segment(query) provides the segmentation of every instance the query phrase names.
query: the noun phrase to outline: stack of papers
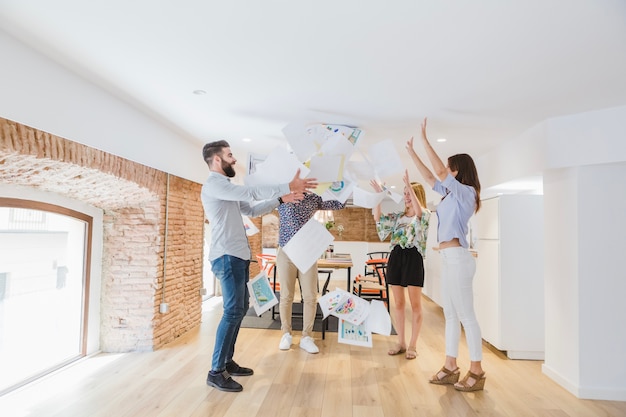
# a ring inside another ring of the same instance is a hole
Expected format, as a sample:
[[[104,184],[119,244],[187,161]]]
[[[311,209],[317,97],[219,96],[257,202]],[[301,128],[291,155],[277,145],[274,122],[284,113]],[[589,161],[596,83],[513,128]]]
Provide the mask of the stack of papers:
[[[352,263],[352,262],[351,258],[339,257],[333,257],[329,258],[324,258],[325,261],[333,263]]]

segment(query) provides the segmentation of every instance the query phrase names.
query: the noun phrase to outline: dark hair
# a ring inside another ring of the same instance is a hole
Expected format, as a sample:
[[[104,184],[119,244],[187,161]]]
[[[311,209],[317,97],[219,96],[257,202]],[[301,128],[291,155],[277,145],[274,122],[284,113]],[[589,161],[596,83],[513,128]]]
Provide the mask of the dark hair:
[[[229,143],[224,140],[220,140],[205,144],[202,151],[203,157],[206,163],[209,165],[211,160],[213,156],[217,154],[221,154],[224,148],[230,147]]]
[[[458,171],[456,178],[460,183],[473,187],[476,192],[476,213],[480,208],[481,204],[480,197],[480,193],[481,187],[476,167],[474,162],[470,155],[466,154],[456,154],[448,158],[448,164],[451,171]]]

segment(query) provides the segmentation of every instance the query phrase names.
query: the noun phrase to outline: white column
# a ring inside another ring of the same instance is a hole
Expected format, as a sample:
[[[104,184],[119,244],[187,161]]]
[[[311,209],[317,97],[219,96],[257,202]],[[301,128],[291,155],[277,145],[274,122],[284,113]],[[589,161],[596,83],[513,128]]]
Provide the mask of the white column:
[[[590,165],[544,171],[545,257],[545,320],[546,336],[544,373],[578,397],[587,399],[626,400],[626,362],[623,357],[626,350],[626,271],[624,267],[626,252],[626,163]]]

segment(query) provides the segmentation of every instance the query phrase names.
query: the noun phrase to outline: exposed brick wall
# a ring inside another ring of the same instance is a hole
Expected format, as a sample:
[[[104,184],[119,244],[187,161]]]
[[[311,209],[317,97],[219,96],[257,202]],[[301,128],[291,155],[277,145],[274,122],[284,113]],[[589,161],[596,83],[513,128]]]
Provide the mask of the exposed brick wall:
[[[336,240],[351,241],[381,242],[380,241],[376,231],[376,225],[371,213],[371,209],[367,209],[358,207],[348,207],[344,209],[332,211],[336,227],[330,229]],[[268,248],[276,248],[278,245],[279,220],[278,211],[263,216],[262,225],[262,233],[263,247]],[[344,226],[344,231],[340,237],[336,226],[337,226],[341,224]],[[255,252],[253,247],[253,254],[261,252]]]
[[[104,247],[102,273],[101,347],[103,351],[114,352],[156,349],[201,323],[202,260],[204,215],[200,199],[200,184],[170,176],[168,207],[167,248],[165,286],[165,300],[170,306],[170,313],[162,315],[158,312],[163,295],[163,266],[165,239],[167,174],[145,166],[5,119],[0,118],[0,182],[31,187],[60,194],[92,205],[104,210]]]
[[[263,230],[262,223],[262,217],[251,218],[252,223],[258,228],[260,232],[248,238],[251,251],[251,260],[256,261],[256,255],[262,253]],[[251,262],[250,267],[250,277],[252,278],[258,275],[260,271],[260,267],[257,262]]]
[[[333,211],[333,215],[336,226],[330,229],[330,232],[334,235],[336,239],[339,239],[339,234],[336,227],[341,224],[345,227],[340,239],[347,241],[355,241],[380,242],[376,229],[376,224],[371,213],[371,209],[356,207],[347,207],[346,209]]]

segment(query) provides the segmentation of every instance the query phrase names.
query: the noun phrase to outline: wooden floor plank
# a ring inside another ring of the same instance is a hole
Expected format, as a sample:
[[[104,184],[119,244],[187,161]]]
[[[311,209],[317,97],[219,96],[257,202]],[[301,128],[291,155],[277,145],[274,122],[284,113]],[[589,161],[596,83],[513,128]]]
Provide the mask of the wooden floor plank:
[[[210,367],[216,329],[222,308],[209,309],[203,313],[202,324],[158,351],[121,354],[102,354],[82,360],[63,370],[0,398],[0,417],[107,417],[111,416],[174,417],[226,416],[273,417],[313,416],[317,417],[352,416],[356,417],[427,416],[569,417],[626,416],[626,402],[580,400],[543,374],[541,361],[514,361],[484,343],[483,366],[487,374],[486,390],[475,393],[460,393],[452,387],[429,384],[428,378],[440,368],[444,359],[444,321],[441,308],[424,297],[424,320],[417,346],[418,358],[407,361],[403,355],[389,356],[386,350],[396,342],[395,336],[374,335],[372,349],[338,343],[336,333],[328,333],[325,340],[315,334],[320,353],[311,355],[298,347],[300,335],[294,335],[294,344],[288,352],[277,349],[281,334],[279,330],[241,329],[234,359],[241,365],[251,367],[255,370],[254,376],[234,378],[245,387],[242,393],[220,392],[206,385],[206,377]],[[465,343],[462,337],[458,361],[462,374],[467,371],[469,360]]]

